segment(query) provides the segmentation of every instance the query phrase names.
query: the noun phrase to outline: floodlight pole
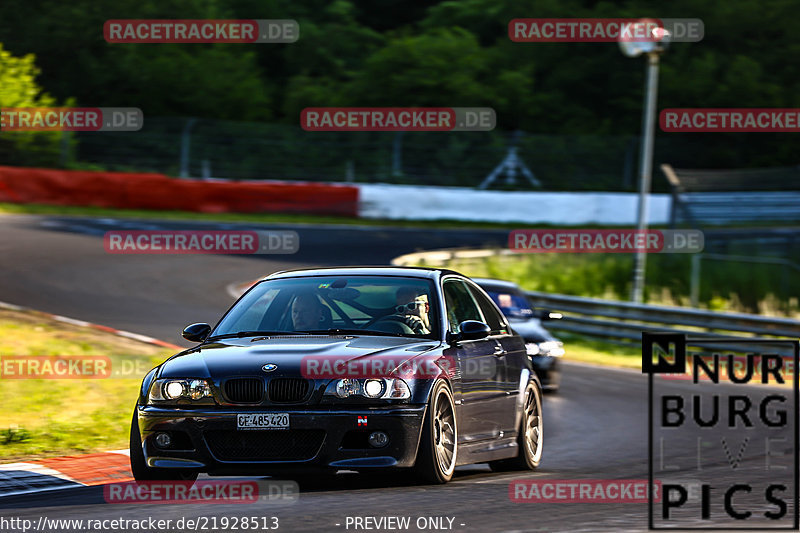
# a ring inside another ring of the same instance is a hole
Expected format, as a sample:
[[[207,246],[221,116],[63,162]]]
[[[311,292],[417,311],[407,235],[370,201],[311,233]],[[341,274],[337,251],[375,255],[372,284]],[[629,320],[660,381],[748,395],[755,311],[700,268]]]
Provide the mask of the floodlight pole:
[[[658,82],[659,62],[659,51],[647,52],[648,63],[646,78],[644,113],[643,112],[640,170],[640,185],[638,209],[638,230],[642,232],[648,229],[648,205],[652,176],[652,167]],[[634,276],[631,300],[637,303],[642,303],[645,279],[646,261],[646,251],[640,249],[636,253],[635,257]]]

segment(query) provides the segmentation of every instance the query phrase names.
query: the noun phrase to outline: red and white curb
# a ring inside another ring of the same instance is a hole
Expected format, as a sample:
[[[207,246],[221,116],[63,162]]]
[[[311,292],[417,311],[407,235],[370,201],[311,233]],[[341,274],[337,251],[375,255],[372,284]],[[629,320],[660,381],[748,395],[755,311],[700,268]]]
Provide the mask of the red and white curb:
[[[109,483],[133,481],[129,463],[128,450],[116,450],[107,452],[41,459],[0,465],[0,497],[26,494],[70,488],[100,485]]]
[[[100,485],[116,482],[133,481],[129,461],[129,449],[41,459],[11,463],[0,464],[0,497],[27,494],[78,487]],[[180,346],[147,336],[20,306],[0,301],[0,309],[21,311],[60,322],[102,331],[149,344],[176,350],[184,350]]]

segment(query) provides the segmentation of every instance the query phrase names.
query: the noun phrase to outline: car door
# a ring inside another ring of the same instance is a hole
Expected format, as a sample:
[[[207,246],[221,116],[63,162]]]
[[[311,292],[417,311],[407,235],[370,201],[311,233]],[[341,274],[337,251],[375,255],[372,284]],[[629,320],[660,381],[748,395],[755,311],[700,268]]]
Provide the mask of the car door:
[[[516,405],[519,395],[520,377],[527,360],[524,342],[520,337],[512,332],[506,319],[502,313],[486,294],[476,285],[468,283],[470,290],[484,317],[484,322],[490,326],[491,330],[490,338],[496,342],[497,387],[503,392],[496,417],[501,422],[501,429],[506,436],[516,430]]]
[[[462,405],[458,411],[459,440],[466,443],[497,438],[502,430],[497,415],[505,395],[498,382],[494,371],[497,361],[498,344],[495,339],[488,337],[483,339],[464,341],[452,344],[445,350],[444,355],[455,358],[460,387],[456,400]],[[481,311],[470,290],[463,280],[454,277],[443,280],[443,291],[445,302],[445,318],[449,333],[457,333],[461,322],[468,320],[484,321]]]

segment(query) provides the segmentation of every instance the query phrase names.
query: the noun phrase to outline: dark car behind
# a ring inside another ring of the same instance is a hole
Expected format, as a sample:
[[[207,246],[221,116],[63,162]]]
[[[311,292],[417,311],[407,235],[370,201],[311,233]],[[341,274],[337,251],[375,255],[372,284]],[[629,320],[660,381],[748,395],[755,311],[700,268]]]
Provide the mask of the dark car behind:
[[[487,293],[503,312],[512,327],[525,341],[528,354],[531,358],[533,366],[542,383],[543,389],[547,391],[558,391],[560,384],[560,360],[565,352],[562,342],[554,336],[542,324],[542,320],[560,319],[560,315],[547,311],[535,309],[522,289],[514,283],[502,280],[492,279],[472,278]]]

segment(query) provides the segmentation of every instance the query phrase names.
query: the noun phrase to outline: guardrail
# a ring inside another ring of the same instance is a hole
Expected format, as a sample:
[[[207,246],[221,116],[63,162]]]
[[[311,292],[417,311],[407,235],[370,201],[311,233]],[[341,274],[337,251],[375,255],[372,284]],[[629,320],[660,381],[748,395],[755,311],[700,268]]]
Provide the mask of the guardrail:
[[[686,333],[696,338],[758,338],[765,342],[748,345],[752,350],[775,352],[792,355],[786,346],[769,345],[769,340],[800,340],[800,320],[740,313],[721,312],[690,308],[655,305],[530,291],[526,293],[535,307],[559,312],[563,315],[563,319],[545,322],[547,329],[557,332],[562,331],[600,339],[621,345],[640,346],[642,332],[673,332]],[[517,255],[513,251],[506,249],[454,249],[412,253],[395,258],[391,264],[398,266],[419,265],[442,266],[454,259],[479,259],[501,255]],[[741,350],[743,346],[721,340],[706,346],[718,349]]]
[[[642,332],[667,331],[682,332],[698,338],[708,337],[751,338],[755,337],[766,340],[763,344],[753,344],[752,349],[762,351],[776,351],[775,345],[770,345],[767,339],[800,340],[800,321],[791,319],[739,313],[724,313],[705,310],[624,302],[530,291],[526,293],[535,306],[563,313],[563,319],[547,323],[547,328],[556,331],[564,331],[594,337],[599,337],[612,342],[628,345],[640,345]],[[721,341],[713,347],[735,349]]]

